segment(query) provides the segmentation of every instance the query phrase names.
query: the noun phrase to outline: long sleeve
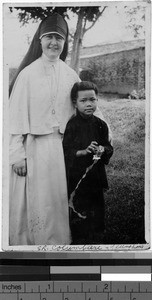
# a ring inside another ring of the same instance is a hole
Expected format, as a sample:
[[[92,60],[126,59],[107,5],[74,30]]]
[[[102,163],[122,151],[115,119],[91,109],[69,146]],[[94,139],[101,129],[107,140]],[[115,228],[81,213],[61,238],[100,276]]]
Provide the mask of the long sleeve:
[[[10,140],[9,157],[9,164],[12,165],[26,158],[26,155],[23,143],[24,139],[24,136],[20,135],[10,135]]]
[[[101,111],[98,106],[97,106],[96,110],[94,114],[96,116],[107,123],[108,129],[108,139],[110,142],[112,146],[113,143],[113,139],[112,132],[110,126],[105,119]]]

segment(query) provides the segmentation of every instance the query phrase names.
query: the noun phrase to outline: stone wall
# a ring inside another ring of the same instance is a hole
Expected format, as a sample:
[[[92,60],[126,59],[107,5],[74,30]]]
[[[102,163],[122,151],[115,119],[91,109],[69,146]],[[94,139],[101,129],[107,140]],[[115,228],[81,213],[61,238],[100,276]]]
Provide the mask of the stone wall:
[[[124,51],[127,50],[131,50],[136,48],[145,47],[145,39],[134,39],[136,40],[123,41],[112,43],[105,43],[99,44],[92,46],[87,47],[83,47],[80,52],[80,56],[88,56],[98,54],[102,55],[111,53]]]
[[[91,78],[98,86],[100,92],[116,93],[123,94],[128,94],[135,90],[139,90],[145,88],[145,47],[141,47],[133,49],[122,51],[100,55],[100,54],[90,57],[80,58],[80,64],[81,70],[87,70],[91,73]]]

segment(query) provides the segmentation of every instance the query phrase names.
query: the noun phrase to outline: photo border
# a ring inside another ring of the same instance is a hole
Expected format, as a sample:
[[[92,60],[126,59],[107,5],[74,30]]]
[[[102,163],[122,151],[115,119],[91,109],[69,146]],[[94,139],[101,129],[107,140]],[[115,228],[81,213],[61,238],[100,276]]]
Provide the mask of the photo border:
[[[122,251],[126,254],[127,251],[132,252],[137,252],[144,251],[150,249],[151,244],[150,237],[150,223],[151,219],[150,214],[150,97],[151,59],[150,53],[151,51],[150,40],[151,42],[150,17],[150,4],[147,0],[146,17],[147,18],[146,25],[146,47],[145,45],[146,53],[146,79],[146,95],[147,100],[145,105],[146,111],[146,122],[145,155],[145,170],[146,168],[145,177],[145,234],[146,244],[139,244],[103,245],[105,244],[97,245],[67,245],[63,246],[57,245],[53,246],[49,245],[41,245],[31,246],[27,245],[23,246],[9,246],[8,240],[9,238],[9,217],[8,219],[9,211],[9,202],[4,200],[9,198],[9,180],[8,182],[9,175],[8,157],[9,157],[9,138],[8,130],[9,126],[8,113],[8,92],[6,88],[5,88],[8,83],[9,78],[8,65],[4,54],[4,65],[3,88],[3,95],[4,99],[3,106],[3,161],[3,168],[2,179],[3,183],[2,208],[2,250],[7,251],[24,252],[30,252],[35,254],[35,252],[48,252],[49,254],[56,253],[62,252],[68,255],[68,253],[73,254],[91,253],[98,254],[105,252],[107,253],[112,252]],[[56,6],[74,6],[78,3],[79,6],[86,6],[86,4],[92,6],[103,4],[105,1],[100,1],[93,3],[89,1],[89,3],[82,1],[83,2],[59,2],[55,1],[53,4]],[[46,4],[52,6],[51,3],[36,2],[32,2],[27,6],[41,6]],[[145,1],[114,1],[113,3],[118,2],[128,3],[135,2],[145,3]],[[10,6],[23,6],[29,2],[25,1],[27,2],[23,4],[14,2]],[[4,46],[5,44],[5,33],[4,35]],[[106,1],[108,3],[112,3],[111,1]],[[5,5],[9,5],[11,4],[3,4]],[[5,19],[4,22],[5,25]]]

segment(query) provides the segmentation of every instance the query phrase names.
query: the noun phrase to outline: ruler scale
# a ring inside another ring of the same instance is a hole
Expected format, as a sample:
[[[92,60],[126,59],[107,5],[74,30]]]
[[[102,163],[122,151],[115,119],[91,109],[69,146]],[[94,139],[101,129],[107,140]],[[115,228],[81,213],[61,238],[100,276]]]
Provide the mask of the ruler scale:
[[[94,282],[96,288],[90,285],[90,281],[81,282],[70,281],[63,281],[51,282],[47,281],[35,282],[20,282],[16,281],[12,282],[0,282],[0,299],[3,300],[52,300],[74,300],[78,299],[83,300],[152,300],[152,286],[151,282],[135,282],[133,285],[133,282],[98,282],[100,281]]]

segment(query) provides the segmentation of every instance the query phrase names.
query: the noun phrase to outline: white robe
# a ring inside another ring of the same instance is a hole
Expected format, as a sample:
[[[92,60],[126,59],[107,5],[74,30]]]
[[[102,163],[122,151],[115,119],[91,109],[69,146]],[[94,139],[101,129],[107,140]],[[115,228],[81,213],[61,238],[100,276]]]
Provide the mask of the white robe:
[[[63,62],[59,60],[56,71],[58,76],[58,87],[54,92],[56,95],[55,104],[52,103],[50,88],[48,82],[50,69],[49,64],[45,57],[41,57],[23,70],[19,75],[13,89],[10,101],[10,201],[9,206],[10,210],[9,215],[9,245],[49,245],[70,244],[70,238],[67,189],[61,132],[63,134],[67,121],[74,111],[70,99],[70,92],[74,83],[79,80],[78,75]],[[16,175],[12,168],[13,164],[25,158],[27,159],[27,176],[23,177]],[[54,107],[56,112],[55,117],[51,112]]]

